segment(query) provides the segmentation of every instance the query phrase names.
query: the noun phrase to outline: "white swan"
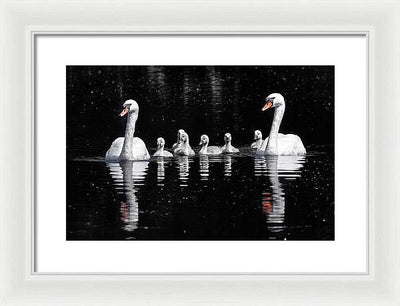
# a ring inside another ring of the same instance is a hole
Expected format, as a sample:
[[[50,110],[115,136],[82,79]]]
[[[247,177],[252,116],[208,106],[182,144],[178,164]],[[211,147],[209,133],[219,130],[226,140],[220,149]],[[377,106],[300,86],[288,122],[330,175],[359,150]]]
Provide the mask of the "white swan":
[[[174,154],[177,155],[188,156],[195,155],[195,153],[192,149],[189,143],[189,137],[187,133],[186,132],[182,132],[180,140],[181,144],[174,150]]]
[[[139,107],[136,101],[132,100],[128,100],[123,103],[124,110],[120,114],[121,118],[122,117],[127,114],[127,121],[125,133],[125,137],[120,137],[115,139],[105,156],[105,160],[109,162],[111,161],[134,160],[148,160],[150,156],[146,147],[145,143],[139,137],[134,137],[135,127],[136,122],[138,118]]]
[[[266,99],[266,103],[262,110],[264,111],[270,108],[275,108],[274,115],[269,137],[265,139],[262,145],[257,151],[258,154],[273,155],[305,155],[306,151],[304,146],[299,136],[292,134],[282,134],[278,133],[281,122],[284,114],[285,108],[285,103],[284,99],[282,95],[278,93],[274,93],[269,95]]]
[[[200,152],[199,150],[198,154],[206,155],[208,154],[210,155],[214,155],[221,154],[222,152],[221,148],[216,146],[208,146],[209,142],[209,137],[206,135],[202,135],[200,139],[200,141],[199,145],[201,145],[202,146]]]
[[[251,148],[253,149],[257,149],[258,150],[261,146],[263,142],[262,136],[262,132],[259,130],[255,130],[254,135],[254,139],[255,141],[251,144]]]
[[[173,144],[172,149],[173,153],[182,143],[181,142],[181,135],[186,132],[183,129],[179,129],[177,135],[177,142]]]
[[[162,157],[172,157],[173,155],[173,154],[166,150],[164,150],[165,142],[164,138],[160,137],[157,140],[157,146],[158,150],[155,152],[153,156]]]
[[[232,137],[230,133],[226,133],[224,136],[225,145],[221,147],[222,153],[235,153],[239,152],[239,149],[236,148],[231,145]]]

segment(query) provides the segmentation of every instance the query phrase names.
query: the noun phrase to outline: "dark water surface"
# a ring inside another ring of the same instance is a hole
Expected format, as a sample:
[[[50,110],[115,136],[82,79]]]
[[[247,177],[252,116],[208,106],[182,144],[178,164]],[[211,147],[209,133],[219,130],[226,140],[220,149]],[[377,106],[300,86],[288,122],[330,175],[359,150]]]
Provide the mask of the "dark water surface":
[[[334,240],[334,153],[309,153],[306,157],[286,156],[256,156],[248,150],[235,155],[156,158],[143,162],[125,162],[108,164],[101,158],[77,158],[67,161],[67,240],[126,240],[130,239],[145,240]]]

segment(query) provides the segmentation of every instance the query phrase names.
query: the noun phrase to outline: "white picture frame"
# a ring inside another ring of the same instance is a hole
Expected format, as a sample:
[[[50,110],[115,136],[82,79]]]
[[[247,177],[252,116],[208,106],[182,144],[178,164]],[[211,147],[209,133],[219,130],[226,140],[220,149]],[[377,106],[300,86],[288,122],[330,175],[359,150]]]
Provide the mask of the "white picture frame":
[[[1,1],[1,68],[0,155],[1,263],[0,300],[2,305],[143,305],[199,305],[266,305],[400,305],[400,240],[399,229],[400,211],[398,207],[399,187],[400,146],[396,136],[400,130],[399,101],[400,1],[357,1],[337,2],[333,0],[321,1],[230,1],[171,1],[127,1],[122,0],[65,2],[33,0],[28,1]],[[224,274],[181,275],[161,274],[37,274],[33,272],[34,216],[35,165],[34,160],[34,72],[33,41],[38,34],[55,35],[85,34],[100,35],[152,34],[196,35],[207,34],[331,35],[366,35],[368,42],[368,161],[369,268],[367,274]]]

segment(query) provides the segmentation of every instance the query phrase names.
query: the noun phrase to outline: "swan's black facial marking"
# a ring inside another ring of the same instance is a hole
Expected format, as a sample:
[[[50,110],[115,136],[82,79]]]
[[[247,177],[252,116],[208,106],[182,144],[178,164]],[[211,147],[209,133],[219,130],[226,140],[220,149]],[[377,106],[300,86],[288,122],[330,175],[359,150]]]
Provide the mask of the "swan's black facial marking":
[[[126,106],[120,114],[119,113],[120,117],[126,116],[125,115],[129,112],[129,108],[127,107]]]
[[[266,103],[262,109],[262,111],[264,111],[270,108],[275,107],[275,102],[274,104],[275,97],[268,97],[265,99]]]
[[[276,106],[275,105],[275,98],[277,97],[267,97],[266,99],[266,103],[268,103],[268,102],[272,103],[272,107]]]

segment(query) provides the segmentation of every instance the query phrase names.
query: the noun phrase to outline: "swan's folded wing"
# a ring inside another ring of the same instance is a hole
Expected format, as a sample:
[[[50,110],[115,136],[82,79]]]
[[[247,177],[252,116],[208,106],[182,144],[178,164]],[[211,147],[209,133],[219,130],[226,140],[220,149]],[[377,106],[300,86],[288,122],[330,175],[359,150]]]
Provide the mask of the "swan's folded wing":
[[[216,146],[210,146],[209,148],[208,146],[207,153],[210,154],[221,154],[222,152],[221,148]]]
[[[269,137],[266,137],[268,138],[264,139],[259,149],[257,150],[260,151],[265,151],[268,143]]]
[[[105,158],[108,161],[118,161],[120,155],[122,150],[122,148],[124,141],[124,137],[120,137],[116,139],[115,139],[111,145],[109,149],[106,153]]]
[[[279,155],[293,155],[293,156],[306,154],[306,151],[300,137],[294,134],[279,134],[278,139],[278,147]]]
[[[132,160],[145,160],[150,159],[150,155],[144,142],[141,138],[137,137],[134,137],[133,139],[132,154]]]

